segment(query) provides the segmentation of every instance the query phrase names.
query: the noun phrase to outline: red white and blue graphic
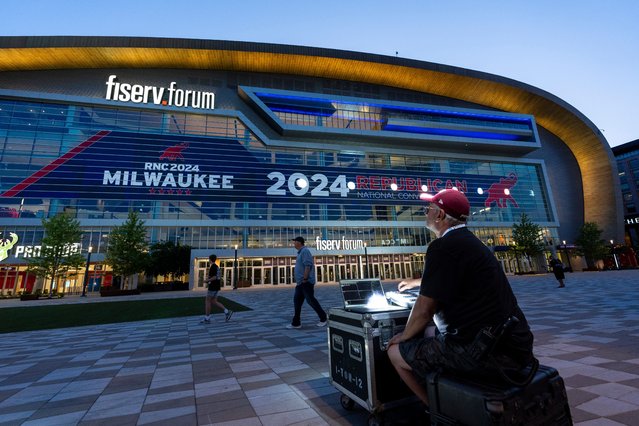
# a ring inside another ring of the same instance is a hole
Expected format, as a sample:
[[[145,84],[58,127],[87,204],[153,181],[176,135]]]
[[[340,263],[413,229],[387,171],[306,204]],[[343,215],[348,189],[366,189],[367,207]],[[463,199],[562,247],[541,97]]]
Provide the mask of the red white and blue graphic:
[[[479,208],[494,206],[502,208],[519,206],[512,193],[518,178],[513,172],[505,177],[481,175],[361,168],[354,163],[339,167],[290,164],[272,164],[270,152],[250,152],[239,140],[209,137],[147,134],[116,131],[100,131],[40,170],[1,193],[1,197],[82,199],[135,199],[201,201],[341,203],[418,205],[423,203],[418,196],[424,192],[433,193],[443,189],[455,187],[467,194],[472,206]]]

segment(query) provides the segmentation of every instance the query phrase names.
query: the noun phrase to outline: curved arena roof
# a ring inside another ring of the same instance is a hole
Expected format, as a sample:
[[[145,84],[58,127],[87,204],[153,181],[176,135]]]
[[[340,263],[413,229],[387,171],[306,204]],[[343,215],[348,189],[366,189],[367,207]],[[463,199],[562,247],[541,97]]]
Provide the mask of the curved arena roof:
[[[451,66],[386,56],[328,49],[258,43],[183,39],[111,37],[0,37],[0,72],[7,71],[62,69],[138,68],[204,69],[287,74],[343,80],[388,86],[454,98],[509,112],[535,115],[537,123],[559,137],[573,153],[579,165],[583,181],[585,221],[598,223],[605,235],[620,240],[623,229],[622,205],[615,160],[608,143],[595,125],[575,108],[552,94],[526,84],[499,76]]]

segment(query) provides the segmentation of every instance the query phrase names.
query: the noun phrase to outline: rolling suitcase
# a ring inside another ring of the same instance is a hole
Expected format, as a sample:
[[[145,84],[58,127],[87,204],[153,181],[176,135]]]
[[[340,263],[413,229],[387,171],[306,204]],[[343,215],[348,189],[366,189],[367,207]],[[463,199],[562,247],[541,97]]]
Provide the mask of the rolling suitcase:
[[[564,383],[556,370],[551,367],[541,365],[531,382],[526,387],[516,387],[503,383],[488,383],[470,378],[461,378],[445,373],[432,373],[427,378],[427,388],[430,406],[431,425],[467,425],[471,426],[498,425],[544,426],[549,425],[572,425],[572,421]]]

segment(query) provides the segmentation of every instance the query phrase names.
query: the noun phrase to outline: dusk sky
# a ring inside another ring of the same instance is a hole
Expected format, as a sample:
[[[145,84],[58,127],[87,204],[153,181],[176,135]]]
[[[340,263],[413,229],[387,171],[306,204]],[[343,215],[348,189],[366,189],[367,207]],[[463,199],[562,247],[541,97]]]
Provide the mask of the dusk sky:
[[[464,0],[356,1],[341,0],[305,1],[265,0],[259,1],[129,0],[95,1],[59,0],[2,1],[0,36],[57,35],[92,36],[133,36],[248,41],[287,44],[348,50],[401,57],[456,66],[496,74],[530,84],[553,94],[577,108],[600,128],[612,147],[639,138],[639,0],[595,1],[591,0],[477,1]]]

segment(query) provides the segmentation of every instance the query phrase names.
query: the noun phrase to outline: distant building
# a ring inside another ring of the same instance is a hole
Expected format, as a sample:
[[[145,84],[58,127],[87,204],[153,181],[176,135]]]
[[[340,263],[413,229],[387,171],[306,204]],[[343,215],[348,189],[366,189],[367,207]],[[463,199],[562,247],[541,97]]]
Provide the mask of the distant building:
[[[627,245],[631,245],[636,251],[639,250],[639,139],[612,148],[617,164],[621,194],[622,194],[625,229],[625,241]]]

